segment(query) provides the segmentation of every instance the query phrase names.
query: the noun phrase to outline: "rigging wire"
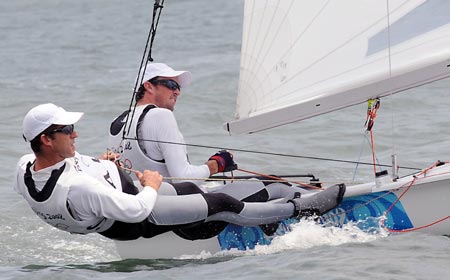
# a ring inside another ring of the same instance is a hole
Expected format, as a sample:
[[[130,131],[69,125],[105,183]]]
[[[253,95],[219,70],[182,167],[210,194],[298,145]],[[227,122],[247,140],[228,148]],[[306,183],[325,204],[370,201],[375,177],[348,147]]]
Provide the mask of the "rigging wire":
[[[252,150],[224,147],[204,145],[175,142],[157,140],[149,139],[140,139],[125,137],[125,140],[143,141],[147,141],[167,144],[180,145],[195,147],[201,148],[220,149],[218,150],[225,149],[231,151],[251,153],[257,154],[277,156],[284,157],[296,158],[316,160],[344,163],[366,165],[373,165],[373,163],[362,162],[356,161],[336,159],[320,157],[307,156],[287,154],[270,152]],[[401,166],[398,168],[413,170],[421,170],[420,168]],[[390,165],[376,164],[377,166],[382,167],[391,167]]]
[[[352,181],[355,181],[356,176],[359,165],[360,159],[361,159],[364,147],[364,142],[365,142],[364,140],[366,140],[367,136],[368,135],[364,134],[364,138],[362,144],[361,145],[360,151],[357,162],[355,165],[355,169],[354,169]]]
[[[390,106],[391,110],[391,129],[392,151],[392,156],[391,154],[392,162],[392,175],[393,179],[398,177],[398,172],[396,152],[395,133],[396,132],[395,127],[395,113],[393,104],[394,102],[392,98],[390,98],[389,101]],[[392,68],[391,45],[391,39],[390,16],[390,9],[389,0],[386,0],[387,16],[387,33],[388,47],[389,69],[389,77],[392,77]],[[390,96],[392,96],[392,92],[391,91]]]
[[[131,112],[131,119],[133,119],[135,111],[135,106],[132,104],[135,103],[135,97],[137,92],[139,88],[142,83],[147,64],[148,61],[153,62],[152,53],[152,49],[158,25],[164,2],[164,0],[156,0],[153,6],[152,21],[147,38],[145,45],[138,72],[129,106],[128,111]],[[125,125],[123,130],[122,141],[129,133],[132,126],[127,127],[128,122],[130,118],[130,114],[127,114],[125,121]]]
[[[361,163],[360,160],[362,156],[364,147],[364,142],[365,144],[366,140],[370,148],[372,149],[372,141],[369,136],[369,132],[367,131],[365,131],[362,144],[361,145],[360,153],[359,154],[358,159],[356,162],[355,168],[354,170],[353,177],[352,181],[355,181],[358,168],[360,163]],[[378,156],[377,158],[375,154],[375,158],[376,166],[381,167],[393,167],[391,166],[386,166],[379,164],[379,161]],[[414,170],[421,170],[418,168]],[[373,163],[369,164],[372,165],[373,165]],[[403,168],[406,169],[408,168]]]
[[[231,176],[233,177],[225,176],[213,176],[206,178],[182,177],[172,177],[166,176],[162,178],[170,181],[213,181],[224,182],[229,181],[233,182],[238,181],[243,181],[247,182],[251,179],[258,179],[258,182],[271,183],[291,183],[296,184],[296,188],[297,187],[309,188],[319,190],[324,190],[321,186],[321,182],[315,179],[315,178],[312,174],[288,175],[271,175],[240,169],[237,170],[240,171],[258,176]],[[284,179],[289,177],[293,178],[306,177],[311,177],[311,183],[307,184],[308,183]],[[123,166],[119,161],[118,167],[127,172],[135,172],[139,170],[137,170]],[[117,160],[114,161],[117,162]]]
[[[143,80],[143,75],[145,71],[148,61],[153,61],[152,54],[152,49],[158,25],[164,2],[164,0],[155,0],[154,7],[153,5],[152,21],[147,38],[138,73],[135,83],[133,92],[129,107],[129,112],[131,112],[131,119],[134,117],[135,109],[133,105],[137,91]],[[297,158],[328,161],[361,165],[373,165],[375,170],[376,166],[383,167],[393,167],[390,165],[385,165],[373,162],[374,163],[369,163],[357,161],[344,160],[328,158],[307,156],[276,153],[232,148],[224,148],[228,150],[251,153]],[[223,147],[217,147],[211,146],[180,143],[146,139],[139,139],[142,141],[149,141],[169,144],[173,144],[205,148],[224,149]],[[127,114],[125,121],[125,126],[123,130],[122,140],[139,140],[137,139],[126,137],[129,133],[131,127],[126,127],[130,118],[130,114]],[[399,167],[398,168],[414,170],[420,170],[420,168],[408,167]]]

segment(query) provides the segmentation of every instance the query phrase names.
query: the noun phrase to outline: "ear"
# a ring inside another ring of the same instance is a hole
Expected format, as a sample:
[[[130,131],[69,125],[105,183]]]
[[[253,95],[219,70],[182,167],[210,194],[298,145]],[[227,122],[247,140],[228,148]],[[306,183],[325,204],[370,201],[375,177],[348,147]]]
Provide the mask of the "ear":
[[[154,87],[155,86],[148,81],[145,81],[143,85],[147,92],[148,91],[150,92],[153,93]]]
[[[51,140],[53,139],[49,136],[44,134],[41,134],[40,138],[42,145],[49,146],[53,145],[52,144]]]

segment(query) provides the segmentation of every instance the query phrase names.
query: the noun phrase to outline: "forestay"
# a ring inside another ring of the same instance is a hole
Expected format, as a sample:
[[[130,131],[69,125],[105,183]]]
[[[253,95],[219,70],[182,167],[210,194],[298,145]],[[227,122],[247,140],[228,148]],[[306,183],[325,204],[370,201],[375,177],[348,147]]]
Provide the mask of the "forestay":
[[[245,0],[244,19],[239,87],[235,120],[224,125],[232,133],[250,133],[311,117],[366,101],[371,98],[384,96],[450,76],[450,1],[446,0],[342,0]]]

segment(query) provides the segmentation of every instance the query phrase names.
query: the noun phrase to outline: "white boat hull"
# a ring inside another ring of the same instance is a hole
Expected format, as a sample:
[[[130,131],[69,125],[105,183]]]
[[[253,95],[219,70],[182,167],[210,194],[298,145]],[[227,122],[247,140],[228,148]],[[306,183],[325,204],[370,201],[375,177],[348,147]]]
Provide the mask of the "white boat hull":
[[[425,174],[417,177],[409,176],[401,178],[394,182],[387,180],[381,184],[372,183],[348,186],[344,201],[334,209],[322,217],[323,222],[331,222],[337,226],[351,221],[357,221],[360,228],[368,231],[380,228],[380,217],[386,215],[383,225],[387,230],[398,232],[416,230],[438,235],[450,235],[450,204],[448,200],[450,196],[450,164],[445,164],[432,169]],[[215,253],[221,250],[237,249],[242,250],[252,249],[257,245],[270,244],[272,237],[282,235],[289,230],[289,224],[296,221],[292,219],[281,222],[277,232],[272,236],[266,236],[259,227],[243,227],[229,224],[218,236],[209,239],[192,241],[183,239],[171,232],[160,235],[150,239],[140,239],[133,241],[117,241],[116,245],[120,256],[124,259],[130,258],[147,259],[179,257],[183,255],[197,255],[203,252]],[[412,182],[412,186],[408,189]]]
[[[116,241],[116,246],[120,256],[123,259],[147,259],[170,258],[179,257],[183,255],[198,255],[204,252],[209,252],[214,253],[221,250],[220,246],[216,237],[204,240],[198,240],[194,241],[183,239],[172,232],[168,232],[149,239],[140,238],[133,241]]]
[[[389,231],[395,232],[420,231],[438,235],[445,235],[450,234],[450,205],[447,200],[450,196],[450,177],[449,172],[447,164],[443,170],[435,170],[433,174],[428,175],[428,177],[416,180],[409,190],[405,191],[413,176],[404,178],[396,182],[385,184],[377,188],[375,183],[363,185],[356,185],[348,188],[349,192],[344,200],[339,206],[328,213],[324,216],[324,220],[332,220],[340,224],[350,221],[367,221],[367,223],[360,223],[359,226],[366,229],[371,226],[370,218],[378,218],[383,216],[387,212],[383,226]],[[360,188],[372,188],[372,194],[351,195],[352,191]],[[400,200],[397,199],[401,196]]]

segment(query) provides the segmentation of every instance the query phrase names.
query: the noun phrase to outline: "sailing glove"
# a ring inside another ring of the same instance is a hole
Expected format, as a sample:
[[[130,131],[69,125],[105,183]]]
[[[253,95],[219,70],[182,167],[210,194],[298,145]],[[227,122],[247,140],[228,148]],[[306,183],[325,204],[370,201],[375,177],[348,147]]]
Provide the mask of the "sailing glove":
[[[221,150],[209,158],[209,160],[214,160],[217,162],[218,166],[218,171],[221,172],[228,172],[234,170],[238,168],[237,164],[234,161],[231,154],[227,151],[225,150]]]

